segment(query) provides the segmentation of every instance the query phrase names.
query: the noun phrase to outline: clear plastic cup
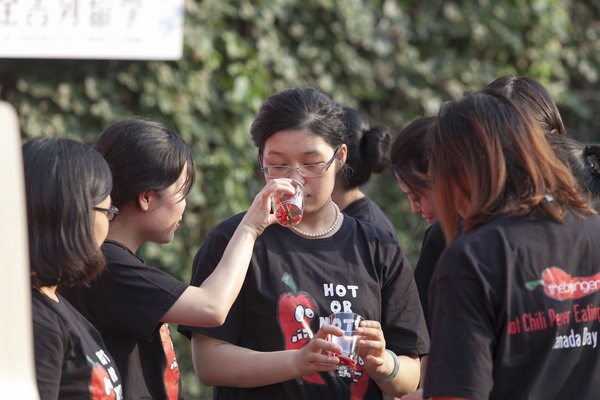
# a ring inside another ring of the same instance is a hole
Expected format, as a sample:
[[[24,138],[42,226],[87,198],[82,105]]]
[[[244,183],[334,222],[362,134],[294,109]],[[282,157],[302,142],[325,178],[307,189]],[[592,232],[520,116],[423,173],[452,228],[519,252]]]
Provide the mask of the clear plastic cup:
[[[334,355],[340,359],[337,369],[339,376],[346,376],[351,370],[355,369],[358,360],[357,343],[362,337],[356,331],[364,317],[354,313],[334,313],[329,318],[330,324],[340,328],[345,331],[342,336],[328,335],[328,340],[342,347],[342,352]]]
[[[298,181],[292,180],[292,184],[295,188],[295,194],[283,193],[273,198],[274,211],[277,221],[280,225],[289,227],[297,225],[302,219],[304,207],[304,196],[303,185]]]

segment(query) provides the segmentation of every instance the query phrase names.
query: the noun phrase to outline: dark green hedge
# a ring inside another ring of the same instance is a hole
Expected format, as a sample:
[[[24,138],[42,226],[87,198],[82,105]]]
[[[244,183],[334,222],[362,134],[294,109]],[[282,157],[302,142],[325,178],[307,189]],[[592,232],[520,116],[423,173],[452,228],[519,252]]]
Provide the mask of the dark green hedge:
[[[135,115],[151,116],[178,131],[194,149],[198,177],[183,224],[173,243],[162,247],[151,243],[142,249],[144,258],[152,265],[159,265],[186,282],[189,278],[192,257],[210,228],[224,218],[245,209],[262,183],[256,171],[256,155],[249,139],[249,126],[260,104],[270,94],[292,86],[315,86],[345,105],[358,108],[397,131],[417,116],[435,114],[443,101],[461,96],[464,91],[478,89],[502,74],[528,75],[542,82],[556,98],[570,133],[583,141],[599,141],[600,6],[597,1],[539,0],[418,1],[338,0],[186,0],[184,59],[176,62],[41,60],[0,60],[0,98],[14,104],[19,111],[23,139],[41,136],[73,137],[91,144],[103,127],[119,119]],[[415,262],[425,225],[409,212],[409,204],[388,174],[376,177],[366,188],[392,219],[411,261]],[[194,378],[189,353],[189,343],[174,333],[181,368],[191,399],[210,395]]]

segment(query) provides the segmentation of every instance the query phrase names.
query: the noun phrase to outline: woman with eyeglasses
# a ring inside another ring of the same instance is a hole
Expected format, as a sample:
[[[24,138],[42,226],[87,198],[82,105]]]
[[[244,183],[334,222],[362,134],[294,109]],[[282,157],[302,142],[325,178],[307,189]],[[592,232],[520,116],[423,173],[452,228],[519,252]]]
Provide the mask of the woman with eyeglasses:
[[[114,183],[112,194],[113,203],[119,208],[119,215],[111,221],[108,236],[101,248],[108,264],[105,272],[87,287],[80,287],[71,295],[77,308],[99,329],[121,372],[125,399],[182,399],[180,376],[167,323],[201,326],[217,326],[222,324],[244,280],[255,240],[268,225],[276,221],[270,213],[271,197],[278,192],[295,192],[288,179],[271,180],[258,195],[231,238],[218,266],[201,287],[190,286],[156,268],[147,265],[135,254],[144,242],[168,243],[172,240],[181,220],[186,204],[186,197],[191,190],[195,174],[191,150],[181,137],[160,123],[139,118],[115,122],[103,131],[93,147],[104,156],[111,169]]]
[[[86,145],[67,139],[41,138],[28,141],[23,146],[23,153],[32,291],[32,308],[36,375],[39,394],[42,400],[71,399],[122,399],[122,385],[117,368],[98,331],[57,292],[57,286],[71,286],[89,283],[103,271],[105,264],[100,247],[107,235],[110,216],[118,211],[111,206],[112,179],[108,165],[101,155]]]
[[[251,127],[251,134],[259,154],[259,160],[267,182],[280,177],[295,179],[302,183],[305,194],[304,216],[297,226],[270,225],[256,242],[248,275],[241,292],[222,327],[209,329],[180,326],[178,330],[191,337],[195,369],[203,384],[214,386],[215,399],[345,399],[380,398],[383,393],[398,395],[415,390],[419,380],[419,357],[428,352],[428,337],[410,266],[396,241],[373,226],[343,214],[331,198],[337,175],[344,166],[348,150],[344,140],[343,109],[327,96],[312,88],[285,90],[269,97],[260,109]],[[340,352],[339,346],[327,341],[328,334],[340,335],[341,329],[328,324],[328,315],[342,311],[350,311],[361,315],[366,319],[357,330],[364,337],[358,342],[360,358],[354,370],[340,376],[335,370],[340,359],[333,355]],[[192,284],[201,284],[212,272],[233,232],[243,218],[242,214],[226,219],[211,231],[195,258]]]

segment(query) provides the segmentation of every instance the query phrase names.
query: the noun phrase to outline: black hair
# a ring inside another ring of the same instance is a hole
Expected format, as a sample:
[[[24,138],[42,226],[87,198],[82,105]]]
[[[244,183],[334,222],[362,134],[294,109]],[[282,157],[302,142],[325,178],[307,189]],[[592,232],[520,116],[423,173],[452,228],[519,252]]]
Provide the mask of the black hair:
[[[260,109],[251,127],[251,136],[254,143],[259,149],[259,157],[262,158],[262,154],[266,140],[277,132],[288,130],[304,130],[320,137],[333,148],[337,148],[344,143],[344,126],[342,118],[344,114],[343,108],[326,95],[313,88],[291,88],[269,96]]]
[[[183,195],[182,200],[191,191],[195,178],[195,171],[192,153],[190,148],[181,137],[160,123],[141,118],[131,118],[114,123],[107,127],[100,135],[93,147],[105,157],[112,171],[114,184],[112,194],[113,204],[119,208],[132,203],[139,210],[138,195],[146,191],[155,191],[159,193],[177,181],[185,168],[187,172],[187,177],[182,190]]]
[[[489,92],[494,92],[502,94],[510,99],[518,105],[528,107],[532,116],[540,125],[543,132],[547,134],[553,132],[560,135],[566,135],[567,133],[558,109],[551,95],[543,85],[534,79],[524,76],[504,76],[495,80],[486,86],[484,91]]]
[[[23,155],[27,210],[30,264],[32,285],[36,287],[60,285],[67,286],[89,282],[99,275],[105,264],[104,259],[94,236],[93,220],[93,207],[106,199],[112,188],[112,179],[110,169],[102,156],[88,146],[70,139],[38,138],[26,142],[22,147]]]
[[[574,177],[579,184],[583,194],[589,196],[590,205],[596,209],[600,208],[600,167],[599,163],[600,157],[600,145],[585,145],[574,139],[566,136],[552,135],[547,135],[546,137],[558,157],[569,166]]]
[[[430,137],[431,131],[436,127],[437,117],[430,116],[417,118],[405,127],[396,137],[393,142],[391,150],[391,159],[392,169],[397,178],[413,192],[422,197],[430,189],[431,183],[428,174],[429,161],[431,153]]]
[[[377,126],[371,127],[369,120],[365,115],[358,111],[344,106],[345,113],[343,120],[346,128],[345,133],[345,141],[348,147],[348,156],[346,160],[347,170],[340,182],[345,189],[349,189],[358,187],[368,182],[372,173],[378,173],[383,171],[389,166],[390,160],[388,151],[391,138],[391,134],[390,129],[384,126]]]

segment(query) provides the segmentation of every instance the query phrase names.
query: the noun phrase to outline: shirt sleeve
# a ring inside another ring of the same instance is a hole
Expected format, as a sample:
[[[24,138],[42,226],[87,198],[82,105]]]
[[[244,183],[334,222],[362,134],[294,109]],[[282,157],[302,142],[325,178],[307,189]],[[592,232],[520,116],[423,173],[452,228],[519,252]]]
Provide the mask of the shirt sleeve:
[[[34,308],[34,314],[33,329],[36,377],[39,392],[41,400],[57,400],[59,395],[62,369],[64,360],[65,346],[64,340],[59,328],[51,324],[44,320],[41,321]]]
[[[111,262],[106,271],[93,283],[88,305],[93,308],[92,314],[97,324],[104,329],[113,329],[123,331],[144,340],[149,340],[155,335],[164,315],[179,298],[188,286],[163,271],[147,266],[142,263],[125,263],[121,259],[119,263]]]
[[[398,354],[410,356],[421,356],[427,354],[429,350],[429,338],[411,267],[400,248],[396,245],[390,247],[396,251],[390,251],[392,256],[387,262],[387,268],[381,293],[382,299],[382,325],[386,335],[386,341],[389,348]]]
[[[444,236],[438,221],[427,229],[418,260],[414,272],[414,277],[419,295],[423,311],[428,328],[430,327],[428,294],[430,285],[437,261],[445,248],[445,243]]]
[[[493,356],[496,343],[494,326],[495,316],[491,300],[486,294],[490,292],[480,277],[475,267],[477,263],[468,253],[459,247],[449,247],[439,260],[430,290],[432,341],[425,382],[425,397],[440,396],[462,397],[473,399],[487,399],[493,385]]]

